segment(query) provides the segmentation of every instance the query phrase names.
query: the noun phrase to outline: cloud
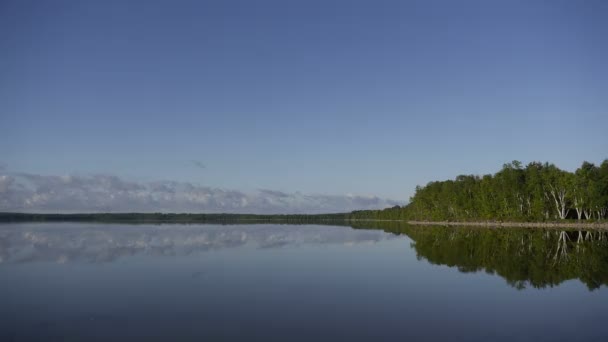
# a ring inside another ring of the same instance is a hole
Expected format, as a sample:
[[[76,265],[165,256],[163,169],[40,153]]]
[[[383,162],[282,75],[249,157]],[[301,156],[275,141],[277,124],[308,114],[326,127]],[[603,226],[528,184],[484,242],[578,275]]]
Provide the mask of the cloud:
[[[113,175],[70,175],[64,176],[15,173],[4,174],[0,173],[0,211],[37,212],[186,212],[199,213],[246,213],[267,214],[286,213],[284,214],[342,212],[355,210],[384,208],[402,203],[373,196],[337,195],[290,193],[264,189],[249,193],[239,191],[203,186],[185,182],[166,181],[146,182],[128,181]]]
[[[196,160],[191,160],[191,163],[195,166],[199,168],[204,169],[206,168],[206,165],[200,161]]]

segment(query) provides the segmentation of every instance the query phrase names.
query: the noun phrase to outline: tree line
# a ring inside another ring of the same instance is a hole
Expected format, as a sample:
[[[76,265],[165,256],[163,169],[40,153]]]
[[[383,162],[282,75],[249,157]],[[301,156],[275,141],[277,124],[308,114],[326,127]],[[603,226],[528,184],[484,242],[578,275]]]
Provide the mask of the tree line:
[[[348,217],[347,213],[309,215],[303,214],[273,215],[239,214],[220,213],[216,214],[172,213],[91,213],[57,214],[23,213],[0,212],[0,222],[85,222],[130,223],[181,223],[185,224],[192,223],[230,224],[273,223],[298,224],[313,224],[330,223],[338,221],[344,222]]]
[[[502,169],[496,173],[481,176],[475,175],[461,175],[452,180],[431,182],[422,187],[418,186],[408,205],[375,211],[355,211],[349,217],[356,219],[424,220],[433,221],[499,220],[528,221],[542,221],[571,219],[602,220],[607,218],[608,210],[608,158],[598,166],[585,161],[575,172],[565,171],[550,163],[532,162],[524,167],[521,162],[515,161],[503,165]]]

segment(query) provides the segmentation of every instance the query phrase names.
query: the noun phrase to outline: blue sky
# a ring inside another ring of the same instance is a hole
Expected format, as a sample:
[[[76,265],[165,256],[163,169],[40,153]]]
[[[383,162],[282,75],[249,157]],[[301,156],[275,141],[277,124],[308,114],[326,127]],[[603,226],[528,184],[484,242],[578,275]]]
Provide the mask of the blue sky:
[[[320,194],[355,194],[407,201],[417,185],[462,174],[493,173],[509,160],[548,161],[572,171],[585,160],[597,163],[608,157],[608,1],[145,1],[3,1],[0,7],[0,159],[6,171],[45,175],[114,175],[132,183],[168,180],[246,192],[262,189]]]

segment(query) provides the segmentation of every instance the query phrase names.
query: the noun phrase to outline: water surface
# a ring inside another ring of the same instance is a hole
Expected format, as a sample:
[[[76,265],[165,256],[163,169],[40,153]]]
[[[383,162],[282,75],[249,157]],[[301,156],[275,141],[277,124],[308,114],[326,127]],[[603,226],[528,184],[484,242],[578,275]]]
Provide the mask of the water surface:
[[[265,340],[370,340],[384,339],[494,341],[604,341],[608,339],[608,289],[608,236],[606,232],[591,232],[466,228],[414,227],[389,224],[372,227],[352,227],[302,225],[141,225],[58,223],[38,224],[1,224],[0,232],[0,341],[41,340]]]

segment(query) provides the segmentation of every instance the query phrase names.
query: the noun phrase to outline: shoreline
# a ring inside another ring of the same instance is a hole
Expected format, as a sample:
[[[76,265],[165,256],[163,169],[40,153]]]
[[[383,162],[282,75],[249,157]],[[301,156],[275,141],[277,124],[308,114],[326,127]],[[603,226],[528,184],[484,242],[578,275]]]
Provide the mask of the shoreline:
[[[405,221],[406,223],[411,225],[432,226],[455,226],[482,227],[495,228],[499,227],[504,228],[553,228],[557,229],[564,228],[571,228],[608,230],[608,222],[594,222],[590,223],[578,222],[505,222],[495,221],[473,222],[447,221]]]
[[[442,226],[446,227],[453,226],[497,228],[532,228],[555,229],[585,229],[608,230],[608,220],[598,222],[576,221],[523,222],[494,220],[478,221],[437,221],[415,220],[350,218],[348,213],[318,214],[270,214],[266,215],[246,214],[200,214],[178,213],[83,213],[61,214],[21,213],[0,212],[0,223],[22,223],[65,222],[98,223],[159,224],[231,224],[262,223],[291,224],[346,224],[358,222],[362,223],[367,222],[389,222],[421,226]]]

